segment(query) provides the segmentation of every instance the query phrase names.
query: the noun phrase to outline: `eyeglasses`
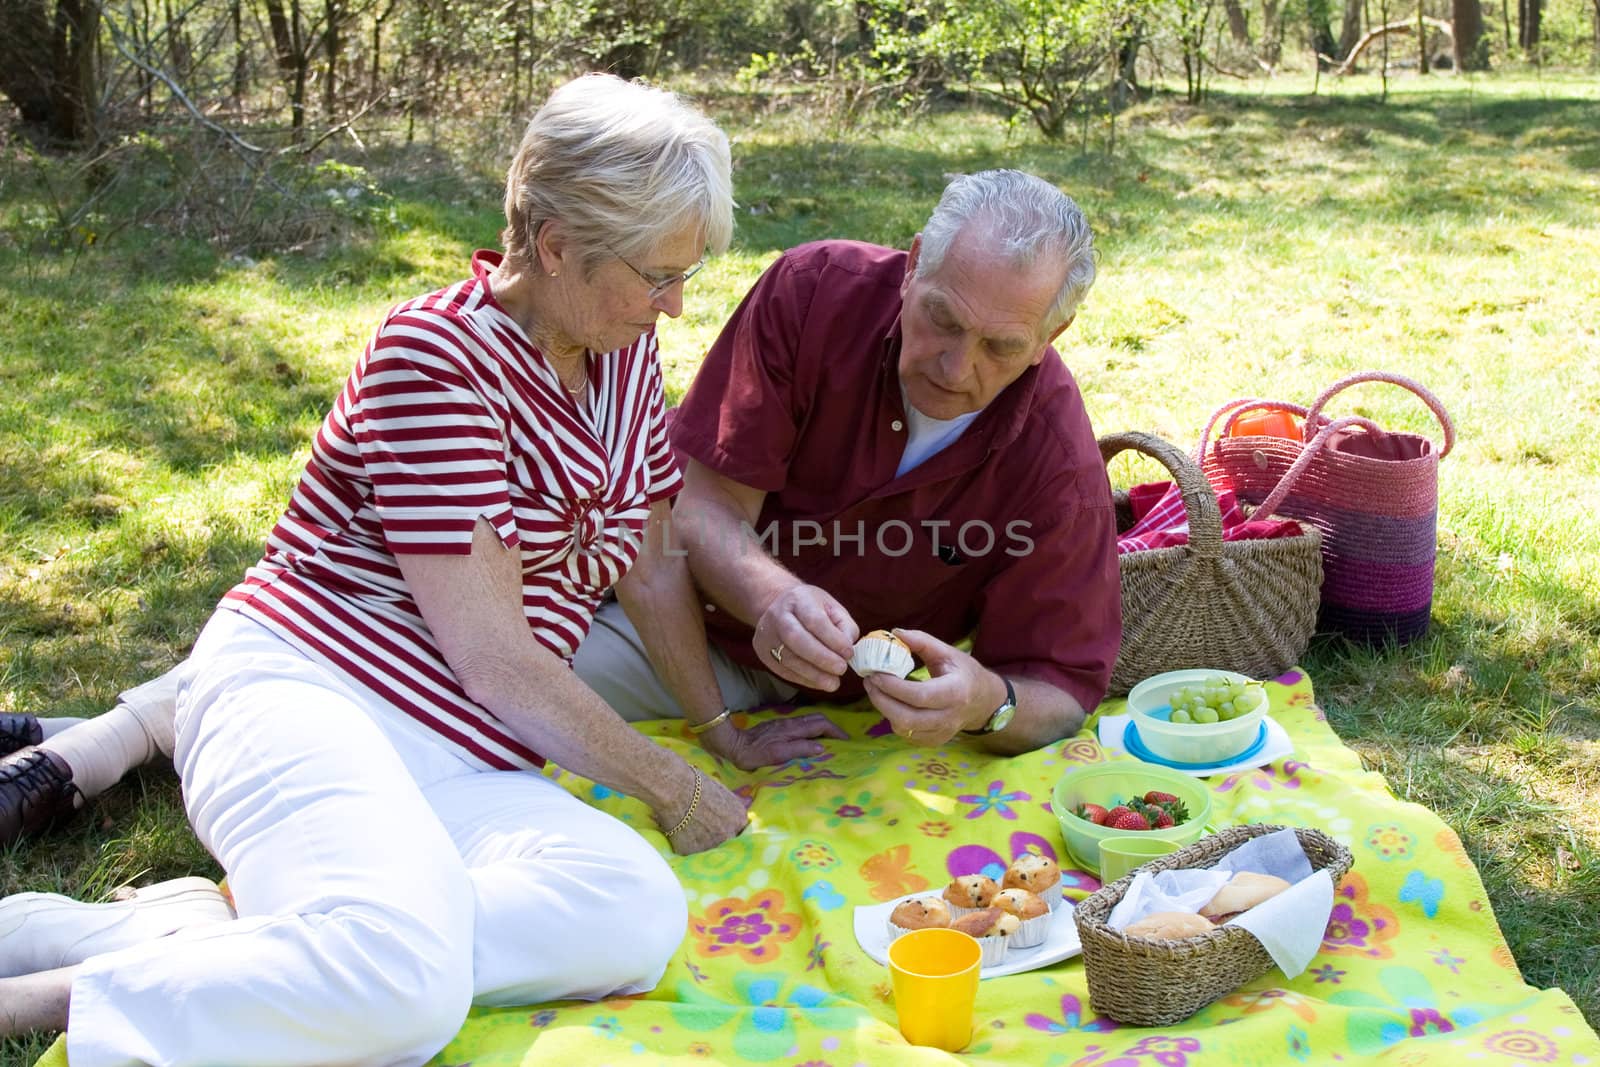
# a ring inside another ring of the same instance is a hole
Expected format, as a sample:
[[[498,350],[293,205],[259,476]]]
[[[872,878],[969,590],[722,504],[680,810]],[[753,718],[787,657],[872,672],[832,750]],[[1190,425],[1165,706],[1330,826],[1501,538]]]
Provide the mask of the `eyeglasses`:
[[[658,298],[674,286],[686,283],[704,267],[703,259],[682,272],[668,275],[653,274],[642,271],[610,247],[606,246],[608,251],[631,270],[650,287],[648,296],[652,301]]]

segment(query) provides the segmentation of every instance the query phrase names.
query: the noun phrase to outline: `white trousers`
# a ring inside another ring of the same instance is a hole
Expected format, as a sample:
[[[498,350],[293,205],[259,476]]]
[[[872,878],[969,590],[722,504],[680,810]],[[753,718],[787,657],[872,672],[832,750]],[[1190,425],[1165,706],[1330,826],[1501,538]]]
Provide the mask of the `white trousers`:
[[[574,672],[628,722],[685,716],[683,708],[652,667],[639,634],[618,602],[609,599],[595,615],[592,627],[573,658]],[[799,690],[766,671],[751,669],[735,662],[714,646],[709,647],[710,660],[725,706],[738,710],[791,700]]]
[[[228,873],[240,918],[91,959],[72,985],[67,1052],[73,1067],[138,1064],[255,1067],[422,1064],[458,1031],[470,1004],[520,1004],[641,992],[656,984],[686,931],[687,904],[669,866],[640,835],[533,772],[481,772],[427,737],[370,708],[337,678],[248,619],[220,610],[203,633],[180,679],[175,760],[193,829]]]
[[[597,613],[591,629],[572,660],[577,675],[601,696],[625,721],[642,721],[661,718],[683,718],[684,712],[674,695],[653,670],[639,634],[618,602],[608,599]],[[709,658],[726,706],[737,710],[791,700],[799,690],[768,672],[746,668],[712,646]],[[118,699],[152,718],[173,713],[184,664],[120,694]]]

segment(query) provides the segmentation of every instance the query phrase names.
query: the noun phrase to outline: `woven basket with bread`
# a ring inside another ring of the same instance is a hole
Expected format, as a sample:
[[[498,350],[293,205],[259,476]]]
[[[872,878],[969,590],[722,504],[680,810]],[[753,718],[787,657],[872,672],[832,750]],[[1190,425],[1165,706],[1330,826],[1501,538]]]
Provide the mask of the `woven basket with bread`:
[[[1252,905],[1266,889],[1238,876],[1208,906],[1209,916],[1162,916],[1160,922],[1142,930],[1115,930],[1106,925],[1110,914],[1132,884],[1132,873],[1079,901],[1073,914],[1082,943],[1091,1008],[1125,1024],[1141,1026],[1169,1025],[1184,1020],[1212,1002],[1268,972],[1275,963],[1253,934],[1237,925],[1213,925]],[[1271,825],[1246,825],[1223,830],[1138,868],[1147,871],[1209,868],[1250,839],[1284,828]],[[1313,870],[1327,869],[1335,885],[1354,863],[1349,849],[1316,829],[1295,828],[1295,833]]]

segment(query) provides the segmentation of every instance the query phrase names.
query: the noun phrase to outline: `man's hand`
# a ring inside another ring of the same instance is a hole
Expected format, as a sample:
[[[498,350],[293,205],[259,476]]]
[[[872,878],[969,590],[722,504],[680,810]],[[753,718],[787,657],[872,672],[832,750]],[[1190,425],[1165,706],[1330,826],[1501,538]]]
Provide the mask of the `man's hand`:
[[[798,584],[781,593],[770,603],[755,625],[752,645],[761,663],[774,674],[798,686],[814,690],[830,692],[837,689],[860,633],[859,627],[841,604],[825,591],[816,586]]]
[[[708,750],[732,763],[741,770],[748,771],[765,766],[778,766],[791,760],[821,755],[825,748],[814,739],[825,737],[846,741],[848,734],[823,714],[811,713],[805,715],[773,719],[742,730],[727,723],[707,733],[701,740]]]
[[[963,730],[981,730],[1005,698],[1005,682],[970,655],[919,630],[895,630],[896,634],[928,668],[930,680],[917,681],[880,673],[868,676],[863,684],[875,707],[890,721],[896,733],[917,745],[934,746],[945,744]]]

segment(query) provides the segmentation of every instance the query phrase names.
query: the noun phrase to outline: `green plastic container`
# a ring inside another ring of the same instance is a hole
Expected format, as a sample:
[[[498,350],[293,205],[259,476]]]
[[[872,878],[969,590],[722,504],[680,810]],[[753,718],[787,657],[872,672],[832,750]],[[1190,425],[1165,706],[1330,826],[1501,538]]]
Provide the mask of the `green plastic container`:
[[[1138,831],[1141,835],[1188,844],[1202,836],[1212,811],[1210,790],[1198,779],[1169,769],[1133,760],[1117,761],[1080,767],[1068,771],[1057,783],[1052,792],[1052,808],[1058,820],[1069,857],[1077,868],[1099,875],[1098,843],[1101,838],[1126,835],[1130,831],[1116,830],[1094,824],[1072,813],[1082,804],[1092,802],[1111,808],[1115,802],[1156,789],[1177,796],[1187,808],[1189,819],[1166,829]]]

